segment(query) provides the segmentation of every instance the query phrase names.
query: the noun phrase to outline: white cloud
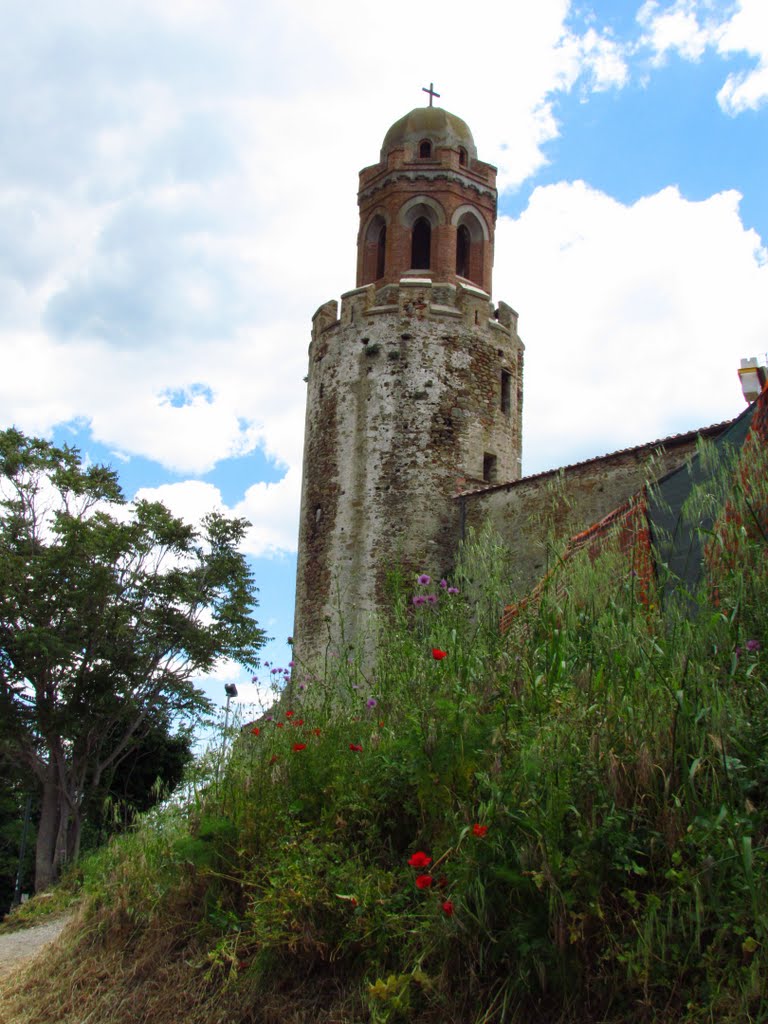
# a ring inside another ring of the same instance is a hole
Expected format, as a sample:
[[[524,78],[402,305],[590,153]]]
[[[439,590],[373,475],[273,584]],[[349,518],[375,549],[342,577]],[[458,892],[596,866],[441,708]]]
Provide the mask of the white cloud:
[[[226,510],[217,487],[190,480],[150,491],[190,520],[215,506],[252,520],[247,552],[272,555],[295,550],[310,318],[319,304],[354,285],[357,170],[375,161],[387,126],[422,100],[426,51],[441,104],[468,120],[483,158],[498,165],[500,188],[516,188],[545,164],[544,145],[557,137],[556,98],[574,89],[586,93],[625,86],[631,47],[597,25],[575,29],[568,0],[522,5],[497,1],[472,20],[460,0],[446,0],[437,18],[433,9],[393,0],[385,17],[372,5],[357,5],[353,19],[344,0],[298,0],[289,9],[237,0],[129,0],[117,5],[78,0],[66,7],[43,0],[34,7],[18,5],[13,32],[0,39],[0,132],[4,156],[0,171],[0,398],[4,419],[31,433],[49,434],[55,426],[77,420],[121,459],[141,455],[183,475],[207,474],[221,460],[261,449],[285,471],[278,483],[254,482],[237,506]],[[684,203],[673,196],[663,245],[641,234],[642,207],[624,208],[603,196],[561,186],[538,192],[520,221],[499,223],[496,278],[502,297],[519,304],[529,347],[527,409],[543,408],[535,380],[551,378],[551,365],[535,363],[545,344],[564,362],[592,367],[581,386],[594,404],[599,375],[623,344],[645,348],[648,365],[668,352],[639,327],[654,316],[659,329],[698,340],[708,318],[695,319],[676,288],[692,289],[694,279],[666,258]],[[705,20],[701,4],[644,5],[644,26],[659,55],[676,49],[692,59],[708,44],[725,53],[754,50],[761,0],[744,0],[730,22]],[[742,260],[743,235],[732,202],[713,198],[705,210],[720,209],[721,252],[702,246],[737,295],[737,273],[724,266],[733,254],[750,281],[754,265]],[[722,103],[735,110],[760,101],[761,79],[745,76],[726,85]],[[583,273],[586,265],[613,286],[599,289]],[[557,348],[565,337],[579,339],[579,354]],[[699,268],[712,297],[717,276]],[[663,201],[647,200],[654,218]],[[649,407],[644,426],[656,430]],[[514,253],[524,243],[522,264]]]
[[[718,95],[718,102],[726,112],[734,115],[749,109],[756,109],[768,99],[768,7],[763,0],[741,0],[738,11],[724,26],[718,44],[719,51],[724,54],[731,54],[743,51],[757,58],[757,68],[730,74]]]
[[[768,261],[756,232],[745,229],[739,217],[739,194],[726,191],[701,202],[688,202],[672,187],[626,206],[578,181],[537,188],[520,219],[502,218],[499,224],[495,278],[498,295],[519,306],[521,334],[527,346],[524,415],[524,472],[530,473],[736,416],[744,407],[737,376],[740,357],[764,352],[768,335]]]
[[[656,0],[647,0],[638,13],[638,21],[645,31],[643,43],[653,49],[655,63],[662,63],[669,52],[675,52],[687,60],[698,61],[709,46],[723,56],[745,55],[756,62],[756,66],[729,73],[716,98],[724,112],[734,116],[748,109],[756,109],[768,100],[768,6],[764,0],[738,0],[734,3],[716,5],[709,0],[678,0],[664,7]]]
[[[258,482],[247,488],[243,500],[228,508],[223,501],[220,490],[214,484],[192,480],[139,489],[135,498],[161,501],[172,513],[197,526],[206,514],[215,510],[231,516],[246,519],[253,524],[246,534],[242,547],[244,552],[255,557],[273,556],[296,551],[298,528],[298,514],[301,478],[301,470],[292,466],[280,481],[273,483]]]

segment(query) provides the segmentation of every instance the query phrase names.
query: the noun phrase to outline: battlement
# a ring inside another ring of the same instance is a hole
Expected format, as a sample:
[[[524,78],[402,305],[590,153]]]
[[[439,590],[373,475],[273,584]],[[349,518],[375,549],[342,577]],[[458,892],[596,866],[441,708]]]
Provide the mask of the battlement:
[[[312,341],[336,325],[346,326],[367,321],[373,322],[373,318],[396,315],[402,320],[415,319],[419,320],[436,319],[455,320],[471,326],[486,326],[508,337],[517,335],[518,313],[507,304],[501,301],[495,310],[489,295],[481,289],[471,285],[434,282],[427,276],[402,277],[398,284],[388,284],[377,289],[373,283],[348,291],[341,296],[341,311],[337,300],[331,300],[319,307],[313,318]]]

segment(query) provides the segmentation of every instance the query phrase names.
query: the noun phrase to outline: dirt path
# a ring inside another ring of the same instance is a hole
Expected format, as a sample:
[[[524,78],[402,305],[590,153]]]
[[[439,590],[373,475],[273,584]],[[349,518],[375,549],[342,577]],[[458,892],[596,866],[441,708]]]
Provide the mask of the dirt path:
[[[41,948],[56,939],[71,918],[70,914],[58,917],[50,922],[7,934],[0,935],[0,978],[5,977],[13,970],[23,962],[33,957]]]

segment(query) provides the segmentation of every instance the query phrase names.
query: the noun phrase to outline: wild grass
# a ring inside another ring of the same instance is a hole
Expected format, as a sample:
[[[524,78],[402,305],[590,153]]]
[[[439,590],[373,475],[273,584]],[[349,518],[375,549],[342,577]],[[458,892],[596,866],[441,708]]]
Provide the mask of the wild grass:
[[[67,1024],[263,1022],[559,1022],[735,1024],[768,1020],[768,696],[765,611],[768,601],[766,465],[758,462],[719,502],[725,511],[705,535],[709,568],[691,601],[668,601],[668,579],[641,588],[618,544],[606,543],[597,561],[582,551],[503,638],[497,624],[507,594],[504,550],[491,535],[467,543],[451,580],[393,580],[390,617],[380,630],[377,661],[370,672],[352,647],[330,648],[325,675],[318,680],[295,666],[292,697],[235,739],[223,767],[214,756],[189,782],[185,794],[80,865],[81,921],[41,970],[20,977],[0,991],[0,1008],[9,1024],[54,1020]],[[697,491],[690,515],[708,504]]]

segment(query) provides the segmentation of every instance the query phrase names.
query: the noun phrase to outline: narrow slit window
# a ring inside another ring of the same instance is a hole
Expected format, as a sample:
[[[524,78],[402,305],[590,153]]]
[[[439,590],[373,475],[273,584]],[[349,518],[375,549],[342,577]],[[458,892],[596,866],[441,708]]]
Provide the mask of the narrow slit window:
[[[386,229],[386,225],[382,225],[378,235],[377,243],[376,262],[376,278],[377,280],[383,277],[385,272]]]
[[[511,410],[511,384],[512,376],[510,372],[506,370],[501,370],[500,403],[501,412],[509,414]]]
[[[463,147],[459,147],[458,154],[459,152],[459,162],[461,166],[467,166],[467,150]]]
[[[432,146],[431,141],[425,139],[420,142],[419,147],[419,157],[422,159],[430,159],[432,155]]]
[[[414,223],[412,231],[412,250],[411,269],[430,269],[431,235],[431,225],[425,217],[419,217]]]
[[[458,226],[457,235],[456,260],[456,273],[457,275],[468,279],[470,274],[470,255],[471,239],[469,231],[466,225],[462,224]]]
[[[497,461],[497,457],[494,455],[486,452],[483,457],[483,481],[487,483],[493,483],[496,481]]]

